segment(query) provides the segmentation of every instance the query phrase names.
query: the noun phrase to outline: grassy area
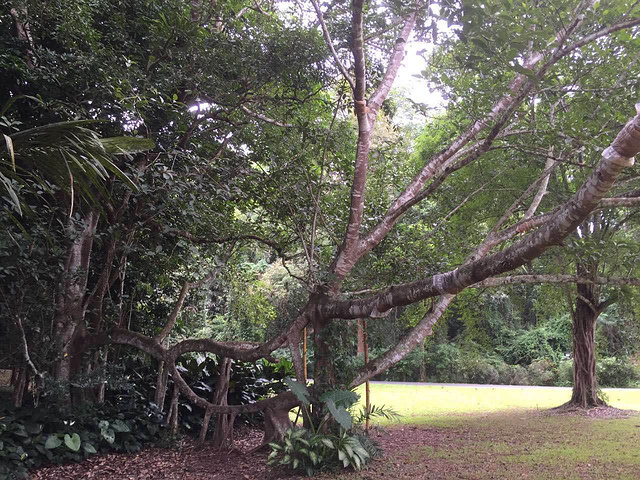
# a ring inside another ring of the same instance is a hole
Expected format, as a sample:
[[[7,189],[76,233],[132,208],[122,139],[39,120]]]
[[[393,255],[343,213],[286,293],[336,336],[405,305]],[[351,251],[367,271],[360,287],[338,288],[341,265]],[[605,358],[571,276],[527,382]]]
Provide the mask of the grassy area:
[[[396,385],[372,384],[372,404],[393,406],[403,417],[397,422],[378,422],[388,428],[375,436],[386,449],[385,458],[373,464],[369,470],[355,474],[329,477],[354,480],[422,478],[437,479],[517,479],[640,479],[640,416],[633,414],[625,418],[594,418],[589,416],[551,414],[548,409],[568,401],[571,389],[551,388],[504,388]],[[606,389],[610,404],[616,408],[640,410],[640,390]]]
[[[532,410],[546,410],[564,403],[570,399],[571,388],[545,387],[507,387],[428,385],[401,385],[375,383],[371,385],[371,404],[392,406],[402,416],[398,421],[404,424],[420,424],[452,415],[486,413],[517,409]],[[640,389],[603,389],[611,406],[622,409],[640,410]],[[360,387],[358,391],[364,399],[364,387]],[[378,424],[387,425],[394,422],[383,420]]]

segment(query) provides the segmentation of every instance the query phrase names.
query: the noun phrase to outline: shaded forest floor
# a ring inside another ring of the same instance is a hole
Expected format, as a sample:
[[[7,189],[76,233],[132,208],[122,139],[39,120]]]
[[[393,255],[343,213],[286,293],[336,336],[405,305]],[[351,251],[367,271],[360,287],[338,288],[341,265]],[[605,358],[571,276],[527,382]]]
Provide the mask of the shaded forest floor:
[[[499,412],[450,415],[432,418],[427,423],[401,424],[373,430],[372,436],[385,451],[366,471],[356,473],[328,473],[316,478],[349,480],[426,478],[433,479],[640,479],[640,413],[611,409],[597,409],[586,414],[574,413],[557,413],[546,410],[515,410]],[[207,447],[197,451],[191,442],[185,442],[182,448],[170,450],[152,449],[133,455],[117,454],[96,456],[81,464],[50,467],[34,472],[32,478],[41,480],[64,479],[102,479],[263,480],[300,478],[270,468],[265,464],[266,452],[248,454],[219,452]],[[238,434],[238,448],[246,450],[259,443],[261,433],[245,429]]]

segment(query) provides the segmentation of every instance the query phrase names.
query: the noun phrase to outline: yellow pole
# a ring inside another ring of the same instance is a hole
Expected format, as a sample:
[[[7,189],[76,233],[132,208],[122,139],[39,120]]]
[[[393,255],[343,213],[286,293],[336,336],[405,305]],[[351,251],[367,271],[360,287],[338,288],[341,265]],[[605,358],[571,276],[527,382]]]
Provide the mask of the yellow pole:
[[[306,326],[303,330],[303,364],[304,380],[306,384],[307,378],[307,331]]]
[[[365,404],[366,412],[367,416],[365,422],[365,431],[368,433],[370,425],[369,415],[370,411],[370,383],[367,379],[365,386]],[[366,365],[369,360],[368,338],[367,329],[367,320],[363,318],[364,342],[364,361]]]

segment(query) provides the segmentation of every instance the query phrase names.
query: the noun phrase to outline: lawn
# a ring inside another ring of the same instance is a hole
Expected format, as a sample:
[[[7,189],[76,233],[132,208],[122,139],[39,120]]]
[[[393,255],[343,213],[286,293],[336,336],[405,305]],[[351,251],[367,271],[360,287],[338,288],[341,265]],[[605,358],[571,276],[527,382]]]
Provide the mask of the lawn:
[[[626,412],[621,418],[550,413],[549,409],[565,402],[570,397],[570,389],[525,387],[441,386],[372,384],[372,403],[376,405],[391,405],[403,416],[397,421],[386,420],[376,423],[381,429],[372,433],[385,449],[384,459],[373,464],[369,470],[353,475],[335,475],[324,477],[356,480],[392,478],[469,479],[640,479],[640,416]],[[616,408],[640,410],[640,390],[604,389],[610,404]]]
[[[402,417],[398,420],[402,423],[418,424],[453,415],[485,413],[523,409],[546,410],[562,404],[569,400],[571,393],[571,388],[547,387],[492,386],[459,386],[437,385],[371,383],[371,404],[392,406]],[[622,409],[640,410],[640,389],[603,389],[611,406]],[[364,401],[364,387],[360,386],[358,392]],[[378,424],[387,425],[394,422],[382,420]]]

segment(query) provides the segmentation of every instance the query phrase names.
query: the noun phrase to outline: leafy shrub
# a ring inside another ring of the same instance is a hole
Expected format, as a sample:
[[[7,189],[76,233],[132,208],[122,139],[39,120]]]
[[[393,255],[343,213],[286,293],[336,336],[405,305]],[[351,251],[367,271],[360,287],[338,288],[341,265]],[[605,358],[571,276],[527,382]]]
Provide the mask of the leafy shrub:
[[[571,326],[569,318],[564,316],[549,321],[536,328],[529,330],[520,330],[508,341],[498,349],[508,364],[529,365],[537,360],[545,359],[555,363],[561,360],[570,349],[570,330]]]
[[[467,353],[461,353],[460,357],[457,362],[459,366],[458,377],[457,381],[465,383],[486,384],[493,384],[500,383],[501,379],[498,370],[494,365],[495,361],[476,352],[471,351]]]
[[[625,357],[609,357],[599,359],[596,364],[596,370],[599,386],[604,387],[616,387],[621,388],[633,386],[640,378],[640,373],[636,367]]]
[[[236,362],[232,363],[228,397],[229,404],[238,405],[254,403],[263,398],[283,391],[287,388],[282,381],[285,376],[292,374],[293,366],[290,360],[282,359],[277,363],[264,362],[252,363]],[[107,399],[117,402],[145,402],[154,400],[156,386],[157,370],[155,366],[146,364],[142,365],[130,365],[119,375],[128,381],[121,382],[117,389],[108,390]],[[178,361],[177,367],[184,379],[194,392],[203,398],[210,399],[216,386],[218,366],[218,358],[211,356],[198,354],[183,357]],[[192,403],[182,396],[179,405],[179,425],[183,432],[195,435],[199,432],[204,416],[204,409]],[[249,424],[261,422],[261,414],[244,414],[237,417],[235,421]],[[171,394],[165,397],[164,412],[169,411]],[[173,383],[170,378],[166,389],[171,392]]]
[[[558,365],[556,378],[555,385],[568,387],[573,385],[573,360],[562,360]]]
[[[284,380],[302,404],[302,409],[311,428],[290,428],[285,434],[283,441],[270,443],[272,450],[268,458],[268,465],[279,465],[290,468],[294,471],[302,470],[308,477],[319,471],[350,467],[356,470],[362,469],[377,453],[376,445],[354,427],[354,418],[348,410],[358,401],[360,395],[348,390],[333,390],[325,393],[319,398],[315,399],[315,405],[322,403],[326,412],[315,426],[309,409],[312,399],[311,394],[305,385],[288,378]],[[397,415],[392,410],[381,407],[374,407],[368,412],[362,411],[355,418],[356,422],[364,421],[367,417],[382,416],[389,418]],[[330,429],[329,419],[335,420],[337,428]]]
[[[527,368],[528,378],[531,385],[540,385],[549,386],[554,385],[556,378],[556,373],[553,363],[546,359],[541,359],[531,363]]]
[[[277,363],[273,363],[265,361],[256,363],[233,362],[231,369],[228,398],[229,404],[236,405],[251,404],[287,389],[282,380],[294,370],[291,361],[283,359]],[[178,368],[185,381],[189,384],[195,393],[204,398],[210,398],[216,387],[218,362],[216,358],[202,355],[197,355],[181,359]],[[185,399],[179,404],[180,425],[186,432],[195,434],[199,432],[205,412],[202,408]],[[237,417],[236,421],[248,424],[256,424],[262,420],[262,414],[244,414]]]
[[[500,380],[500,384],[511,385],[529,385],[530,383],[526,368],[520,365],[511,365],[501,362],[497,367]]]
[[[171,443],[170,434],[162,423],[163,417],[154,405],[148,404],[132,404],[118,407],[107,404],[97,407],[64,410],[55,406],[42,406],[38,408],[0,409],[0,480],[15,478],[27,478],[27,469],[50,463],[63,463],[71,461],[80,461],[97,452],[121,451],[137,452],[145,446],[160,445],[164,446]]]

